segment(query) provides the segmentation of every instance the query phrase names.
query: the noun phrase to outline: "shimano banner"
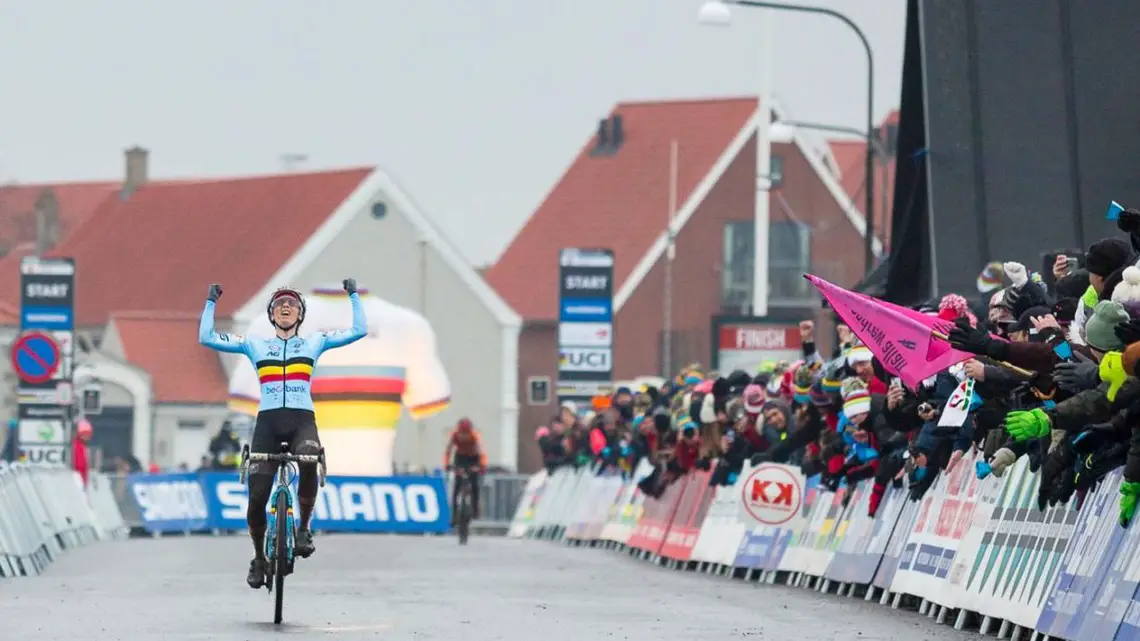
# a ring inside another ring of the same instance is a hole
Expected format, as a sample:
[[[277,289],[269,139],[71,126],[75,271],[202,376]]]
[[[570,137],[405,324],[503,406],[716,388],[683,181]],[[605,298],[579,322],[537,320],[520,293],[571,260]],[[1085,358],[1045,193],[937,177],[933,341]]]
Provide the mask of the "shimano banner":
[[[326,486],[321,489],[313,517],[313,529],[321,531],[350,532],[441,533],[449,531],[450,513],[443,477],[364,477],[334,476],[327,478]],[[213,529],[240,530],[246,529],[247,487],[240,482],[237,473],[208,472],[199,474],[137,474],[130,477],[130,487],[147,530],[153,532],[204,531]],[[292,487],[296,493],[296,478]]]

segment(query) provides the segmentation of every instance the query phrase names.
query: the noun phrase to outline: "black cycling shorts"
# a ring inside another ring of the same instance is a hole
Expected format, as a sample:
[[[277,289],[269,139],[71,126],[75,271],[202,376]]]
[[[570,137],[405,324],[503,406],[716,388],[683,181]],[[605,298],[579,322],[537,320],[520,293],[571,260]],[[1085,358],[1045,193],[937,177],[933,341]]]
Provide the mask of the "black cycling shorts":
[[[478,455],[469,455],[453,454],[453,467],[458,468],[476,468],[481,466],[481,457]]]
[[[290,454],[317,454],[320,444],[314,411],[290,408],[282,408],[258,412],[250,446],[251,452],[273,454],[280,453],[280,443],[288,442]],[[250,474],[274,474],[277,469],[276,463],[270,462],[251,463]]]

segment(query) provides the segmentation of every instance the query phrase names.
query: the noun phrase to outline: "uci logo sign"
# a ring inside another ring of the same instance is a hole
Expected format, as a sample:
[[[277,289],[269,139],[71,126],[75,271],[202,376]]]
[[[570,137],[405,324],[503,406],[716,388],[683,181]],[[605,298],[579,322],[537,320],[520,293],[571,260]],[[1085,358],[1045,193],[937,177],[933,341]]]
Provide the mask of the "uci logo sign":
[[[803,496],[803,487],[799,477],[783,466],[771,464],[762,464],[751,472],[742,485],[742,501],[746,512],[760,524],[772,526],[782,525],[795,518],[802,508]]]

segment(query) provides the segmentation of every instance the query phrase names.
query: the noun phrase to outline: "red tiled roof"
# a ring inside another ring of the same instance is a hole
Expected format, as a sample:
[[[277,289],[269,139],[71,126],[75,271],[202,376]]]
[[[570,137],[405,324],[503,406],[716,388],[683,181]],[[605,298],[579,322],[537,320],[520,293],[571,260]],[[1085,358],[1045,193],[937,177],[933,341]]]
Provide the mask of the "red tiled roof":
[[[220,360],[216,353],[199,345],[196,339],[199,319],[198,315],[178,312],[115,312],[110,319],[117,330],[127,361],[147,371],[151,378],[154,401],[160,403],[225,404],[228,397],[228,382]]]
[[[103,326],[114,310],[159,309],[198,313],[209,282],[221,282],[226,295],[219,301],[219,316],[228,316],[258,291],[372,171],[369,167],[342,170],[247,178],[150,183],[140,188],[125,201],[116,196],[108,200],[50,255],[74,257],[76,264],[76,323],[81,326]],[[18,301],[18,257],[0,260],[0,300]]]
[[[554,319],[557,315],[558,250],[565,247],[609,247],[615,251],[615,293],[666,227],[669,202],[670,157],[671,141],[678,141],[678,209],[682,205],[755,112],[756,98],[708,99],[703,100],[621,103],[611,113],[622,115],[626,141],[613,156],[590,156],[596,137],[592,136],[570,167],[487,273],[486,279],[523,319]]]
[[[34,212],[36,202],[44,191],[50,189],[54,194],[58,205],[60,232],[59,241],[63,240],[91,216],[97,208],[117,191],[120,185],[113,182],[78,182],[51,184],[12,184],[0,186],[0,242],[9,247],[25,243],[33,243],[36,239],[36,226]]]
[[[20,322],[20,316],[18,307],[0,300],[0,325],[18,325]]]

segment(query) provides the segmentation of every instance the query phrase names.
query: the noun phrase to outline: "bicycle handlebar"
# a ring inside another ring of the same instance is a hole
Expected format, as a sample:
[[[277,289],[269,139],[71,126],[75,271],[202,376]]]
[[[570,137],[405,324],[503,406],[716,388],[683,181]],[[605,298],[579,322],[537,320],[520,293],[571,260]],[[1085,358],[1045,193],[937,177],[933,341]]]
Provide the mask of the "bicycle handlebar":
[[[252,453],[248,455],[248,461],[269,461],[288,462],[311,463],[321,463],[321,455],[272,454],[258,453]]]
[[[250,462],[270,461],[281,463],[298,463],[317,464],[319,487],[326,487],[327,463],[325,457],[324,448],[321,448],[320,453],[316,455],[303,455],[284,452],[276,454],[260,453],[251,453],[248,445],[244,445],[242,452],[242,462],[240,468],[240,482],[244,484],[248,476],[248,467]]]

